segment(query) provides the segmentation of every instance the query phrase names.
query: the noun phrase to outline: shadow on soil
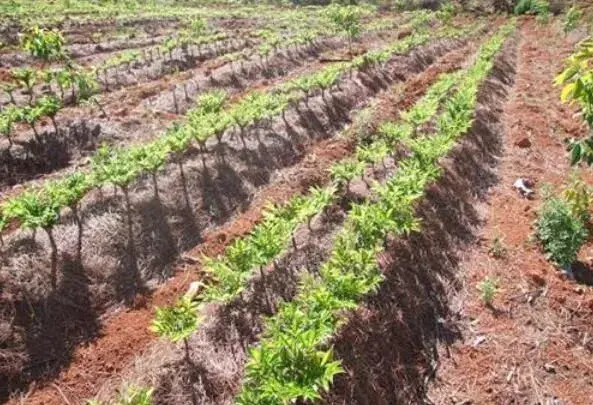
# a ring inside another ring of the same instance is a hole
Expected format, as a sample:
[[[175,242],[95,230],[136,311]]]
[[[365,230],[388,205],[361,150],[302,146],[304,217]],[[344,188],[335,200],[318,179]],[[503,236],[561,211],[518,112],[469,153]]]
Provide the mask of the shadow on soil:
[[[58,136],[54,130],[40,132],[38,140],[32,138],[23,142],[16,140],[14,148],[0,150],[0,189],[34,179],[40,176],[68,166],[75,156],[83,154],[85,150],[94,150],[101,134],[101,127],[95,124],[90,126],[85,120],[79,120],[61,129]]]
[[[593,265],[589,263],[586,263],[578,261],[572,267],[574,277],[576,282],[580,284],[588,285],[589,286],[593,286]]]
[[[391,241],[380,261],[384,269],[385,279],[377,293],[369,299],[363,309],[352,315],[349,322],[334,341],[336,357],[342,360],[345,373],[338,376],[332,389],[323,399],[323,404],[393,404],[426,403],[425,388],[428,381],[434,377],[439,362],[438,345],[443,344],[447,346],[460,337],[460,333],[448,320],[456,318],[449,301],[449,291],[456,289],[455,276],[460,259],[459,251],[476,241],[476,230],[480,225],[480,216],[473,204],[485,198],[486,190],[498,181],[495,172],[497,158],[502,152],[501,135],[502,104],[514,77],[514,67],[499,57],[492,76],[481,89],[476,119],[472,129],[443,163],[445,169],[440,180],[429,188],[417,212],[423,222],[422,231],[406,238]]]
[[[6,377],[12,373],[5,373],[0,380],[0,398],[5,399],[11,389],[20,386],[20,382],[32,378],[37,378],[48,370],[53,369],[56,364],[64,365],[70,363],[74,348],[82,342],[88,341],[97,335],[99,328],[98,316],[95,312],[90,300],[89,281],[77,259],[70,257],[63,257],[60,283],[53,292],[41,299],[37,296],[31,296],[23,291],[21,299],[13,303],[14,318],[13,327],[21,331],[22,341],[14,342],[23,348],[24,355],[21,359],[22,370],[18,380],[14,381]],[[9,365],[18,368],[17,362]]]

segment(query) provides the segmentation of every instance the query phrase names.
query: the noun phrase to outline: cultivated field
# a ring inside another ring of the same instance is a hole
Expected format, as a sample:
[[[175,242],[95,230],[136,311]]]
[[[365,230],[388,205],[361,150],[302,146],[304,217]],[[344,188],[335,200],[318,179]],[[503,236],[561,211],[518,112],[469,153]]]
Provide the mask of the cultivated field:
[[[110,2],[100,3],[81,1],[0,3],[0,368],[0,400],[12,404],[323,404],[492,403],[589,404],[592,397],[593,245],[589,242],[593,142],[587,137],[593,122],[593,43],[587,40],[591,13],[585,4],[553,10],[545,0],[521,1],[510,13],[477,12],[450,1],[431,11],[402,2],[381,9],[368,4],[317,6]]]

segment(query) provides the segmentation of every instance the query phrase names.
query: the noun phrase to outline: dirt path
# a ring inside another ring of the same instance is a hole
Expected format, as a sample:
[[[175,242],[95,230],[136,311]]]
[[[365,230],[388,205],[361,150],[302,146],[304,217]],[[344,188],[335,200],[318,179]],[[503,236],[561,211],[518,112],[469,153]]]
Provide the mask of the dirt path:
[[[440,346],[440,356],[435,358],[436,378],[426,396],[435,404],[560,404],[589,405],[593,397],[593,322],[593,288],[562,278],[557,269],[547,262],[536,244],[531,241],[536,211],[542,202],[540,188],[545,182],[559,186],[567,181],[570,170],[563,142],[564,138],[583,134],[571,110],[559,103],[559,89],[553,87],[551,82],[562,66],[563,59],[572,51],[577,36],[566,37],[556,28],[538,25],[534,20],[524,20],[521,25],[516,80],[509,100],[504,107],[504,123],[503,148],[498,167],[493,174],[496,185],[489,190],[485,201],[476,206],[481,226],[471,249],[461,255],[448,304],[451,311],[445,323],[457,335],[450,346]],[[476,287],[487,276],[498,280],[499,290],[491,308],[486,308]],[[511,186],[519,176],[535,182],[536,196],[530,200],[520,197]],[[582,254],[583,271],[590,274],[592,249],[588,247]],[[590,171],[584,169],[588,183],[593,184]],[[442,344],[449,339],[440,338]]]

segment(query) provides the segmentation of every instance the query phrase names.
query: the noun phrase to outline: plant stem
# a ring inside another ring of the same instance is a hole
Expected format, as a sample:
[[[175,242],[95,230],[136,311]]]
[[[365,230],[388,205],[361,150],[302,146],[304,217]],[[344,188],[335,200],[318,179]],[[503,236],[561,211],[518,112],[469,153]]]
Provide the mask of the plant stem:
[[[153,184],[155,198],[160,201],[160,197],[158,188],[157,175],[156,171],[151,172],[151,173]]]
[[[55,289],[57,285],[57,246],[53,234],[53,227],[44,228],[48,236],[51,248],[51,269],[50,278],[51,284],[53,289]]]
[[[59,135],[59,132],[57,124],[54,116],[50,116],[50,119],[53,125],[55,130],[55,134],[58,135]]]
[[[82,261],[81,250],[82,252],[82,241],[83,233],[82,220],[79,213],[78,209],[78,205],[75,203],[70,207],[74,216],[75,220],[77,224],[78,231],[77,250],[77,257],[80,264]]]

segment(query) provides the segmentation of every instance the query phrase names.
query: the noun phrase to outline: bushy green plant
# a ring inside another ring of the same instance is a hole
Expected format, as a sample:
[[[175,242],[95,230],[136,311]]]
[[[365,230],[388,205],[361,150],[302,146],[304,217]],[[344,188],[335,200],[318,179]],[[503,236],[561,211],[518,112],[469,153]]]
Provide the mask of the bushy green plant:
[[[339,363],[333,359],[333,350],[320,350],[315,347],[315,343],[328,333],[328,328],[307,327],[306,324],[325,325],[331,325],[332,314],[327,310],[320,309],[316,311],[306,312],[301,311],[296,305],[287,305],[282,313],[287,315],[274,321],[270,326],[270,334],[279,337],[283,343],[279,346],[275,345],[273,341],[264,341],[260,346],[250,350],[250,359],[246,369],[246,384],[257,380],[258,386],[250,391],[244,391],[237,399],[237,403],[242,405],[261,404],[286,404],[294,402],[295,397],[310,401],[321,398],[318,391],[327,390],[335,375],[343,371]]]
[[[87,70],[81,67],[79,67],[72,72],[72,79],[73,83],[77,86],[78,90],[78,100],[84,100],[89,98],[98,91],[99,86],[94,73],[90,70]]]
[[[37,78],[36,72],[31,68],[25,67],[23,68],[15,68],[10,71],[12,77],[18,84],[26,89],[29,95],[29,103],[32,103],[33,97],[33,86],[35,85]]]
[[[515,14],[525,14],[544,15],[549,14],[550,10],[549,3],[547,0],[519,0],[519,1],[513,10]]]
[[[344,6],[334,5],[327,8],[327,15],[332,23],[336,26],[336,28],[347,35],[350,55],[352,55],[352,41],[360,34],[361,26],[360,20],[361,16],[361,12],[359,8],[355,6]]]
[[[193,36],[198,37],[204,34],[205,31],[207,27],[206,21],[203,18],[199,17],[195,17],[190,20],[190,31]]]
[[[577,6],[573,5],[568,10],[565,15],[563,23],[563,29],[565,33],[571,32],[577,27],[578,23],[583,16],[583,12]]]
[[[50,279],[52,287],[55,288],[57,284],[57,260],[58,250],[53,233],[53,228],[58,222],[60,211],[60,206],[46,195],[39,192],[39,190],[29,190],[20,194],[17,198],[7,201],[3,207],[3,212],[7,219],[16,219],[21,222],[22,227],[34,230],[41,227],[46,233],[50,242],[51,252],[51,268]]]
[[[83,173],[72,173],[62,179],[50,181],[44,188],[45,193],[52,202],[57,206],[74,208],[85,194],[92,188],[93,184],[90,177]]]
[[[440,8],[438,14],[439,18],[446,24],[450,23],[452,18],[455,14],[457,10],[455,5],[452,1],[448,1],[444,3],[443,3]]]
[[[127,385],[123,390],[118,393],[115,403],[115,405],[153,405],[152,397],[154,392],[154,388],[139,387],[134,385]]]
[[[54,201],[39,193],[39,190],[29,190],[22,193],[16,198],[7,201],[4,207],[4,214],[9,218],[17,219],[21,222],[22,226],[29,229],[44,228],[44,229],[53,227],[56,223],[59,216],[59,212]]]
[[[589,38],[581,43],[576,52],[567,59],[565,70],[555,78],[555,85],[564,85],[561,95],[561,101],[566,103],[577,104],[580,108],[585,122],[589,127],[590,131],[593,131],[593,69],[590,67],[593,60],[593,38]],[[589,165],[593,165],[593,135],[580,140],[570,140],[569,145],[571,164],[575,165],[580,162],[584,162]]]
[[[39,111],[39,115],[42,116],[49,117],[54,127],[56,136],[59,132],[55,117],[62,107],[62,105],[58,98],[52,95],[47,95],[49,96],[44,96],[36,100],[35,106]]]
[[[29,52],[33,56],[42,59],[46,61],[54,59],[59,59],[64,56],[63,51],[64,39],[60,32],[56,30],[48,30],[35,26],[30,29],[22,39],[22,46],[24,50]]]
[[[563,199],[557,198],[552,198],[544,202],[544,203],[538,214],[538,218],[536,222],[536,235],[541,243],[544,251],[551,261],[564,269],[569,269],[576,259],[581,246],[585,243],[588,233],[585,225],[582,220],[574,215],[570,207]]]
[[[476,285],[478,290],[481,294],[481,298],[485,305],[491,305],[493,299],[498,291],[498,281],[495,279],[490,277],[486,277]]]
[[[489,252],[494,258],[501,259],[507,256],[507,249],[505,245],[504,244],[503,239],[499,236],[495,236],[492,242],[492,244],[489,250]]]
[[[158,335],[174,342],[188,339],[198,326],[199,321],[199,317],[197,313],[198,307],[195,302],[188,298],[182,298],[174,306],[166,307],[156,308],[156,314],[149,329]]]
[[[571,178],[569,183],[563,191],[562,196],[569,207],[572,213],[576,218],[580,218],[583,223],[588,224],[590,217],[590,209],[593,203],[593,195],[591,187],[585,182],[575,173],[570,177]]]
[[[356,160],[345,160],[335,164],[330,167],[330,175],[334,183],[339,187],[348,187],[352,179],[358,176],[362,176],[364,172],[364,163]]]
[[[11,136],[13,128],[14,118],[4,112],[0,113],[0,134],[6,137],[9,143],[9,149],[13,144],[12,136]]]
[[[129,185],[136,177],[141,168],[135,163],[131,151],[124,148],[110,148],[103,144],[91,159],[91,168],[94,181],[98,183],[108,182],[122,188],[126,192]]]

